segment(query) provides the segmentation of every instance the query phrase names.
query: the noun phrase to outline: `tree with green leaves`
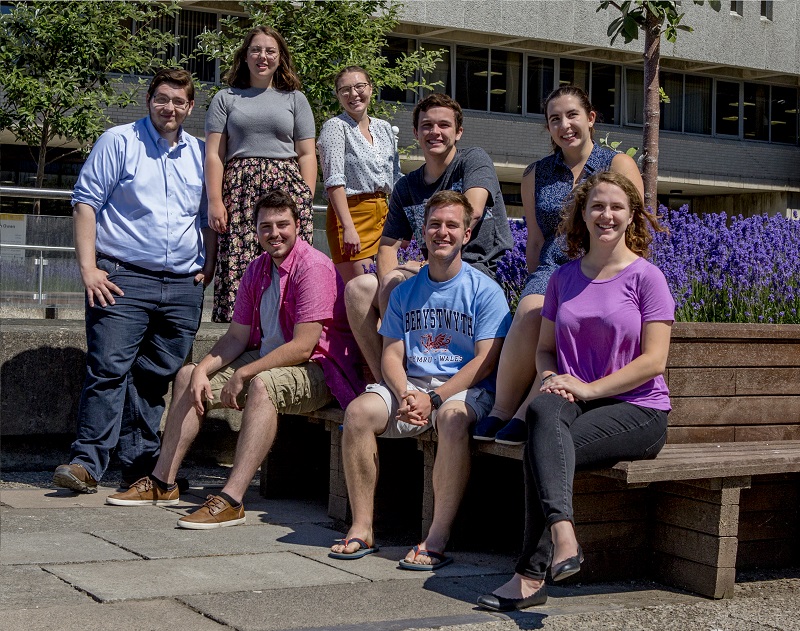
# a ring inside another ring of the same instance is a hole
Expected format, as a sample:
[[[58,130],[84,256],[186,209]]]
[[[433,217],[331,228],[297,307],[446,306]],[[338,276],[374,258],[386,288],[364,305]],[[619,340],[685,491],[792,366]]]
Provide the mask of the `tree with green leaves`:
[[[629,0],[623,1],[601,0],[597,12],[613,7],[622,14],[610,23],[607,33],[613,43],[621,34],[626,44],[638,39],[640,31],[644,31],[644,101],[645,105],[642,154],[643,166],[642,173],[645,192],[645,204],[657,208],[657,185],[658,171],[660,108],[661,94],[659,74],[660,66],[660,46],[662,33],[671,44],[675,42],[679,31],[692,32],[693,28],[681,23],[685,13],[680,13],[680,2],[670,1]],[[721,4],[719,0],[709,0],[709,5],[718,12]],[[696,6],[705,4],[705,0],[692,0]]]
[[[397,25],[402,4],[389,0],[342,0],[334,2],[319,0],[276,0],[272,1],[243,1],[239,3],[249,18],[225,18],[220,32],[205,32],[198,37],[199,45],[195,55],[220,60],[222,73],[226,72],[248,29],[255,25],[268,25],[278,30],[287,41],[297,71],[302,81],[302,90],[310,102],[318,130],[324,121],[340,113],[340,106],[334,94],[333,78],[341,68],[351,65],[360,65],[368,71],[376,88],[414,89],[432,87],[417,78],[417,71],[430,72],[442,54],[438,51],[416,51],[403,55],[391,66],[382,51],[386,44],[386,38]],[[397,107],[384,101],[373,101],[373,113],[379,117],[390,117]]]
[[[157,27],[159,20],[178,11],[177,4],[154,2],[106,1],[101,0],[53,2],[36,0],[16,3],[0,19],[0,125],[29,147],[37,165],[36,186],[42,187],[46,165],[64,155],[52,159],[47,149],[76,143],[80,146],[67,153],[82,152],[99,137],[109,123],[107,108],[131,105],[140,85],[125,79],[122,75],[147,73],[164,64],[162,57],[169,46],[174,46],[174,34],[161,32]],[[33,211],[39,213],[38,199]]]

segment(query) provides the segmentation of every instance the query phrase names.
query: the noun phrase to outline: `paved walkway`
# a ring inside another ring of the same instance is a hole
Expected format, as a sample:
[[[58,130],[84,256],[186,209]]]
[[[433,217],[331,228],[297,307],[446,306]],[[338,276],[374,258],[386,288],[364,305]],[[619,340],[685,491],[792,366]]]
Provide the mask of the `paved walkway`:
[[[509,631],[517,629],[588,630],[664,629],[717,631],[800,630],[800,572],[782,571],[782,579],[741,582],[732,601],[712,601],[645,582],[553,588],[547,605],[509,616],[485,612],[474,607],[477,596],[505,580],[514,561],[508,556],[455,552],[456,563],[433,574],[403,571],[396,568],[408,547],[384,547],[379,554],[356,561],[338,561],[327,558],[328,545],[343,534],[334,530],[323,505],[290,500],[263,500],[254,486],[246,498],[247,525],[217,530],[191,531],[175,528],[176,519],[200,504],[214,485],[194,486],[174,508],[104,506],[105,496],[114,489],[103,487],[94,495],[77,495],[61,490],[31,486],[0,489],[0,563],[0,627],[9,630],[231,630],[280,630],[391,631],[440,628],[450,631]]]

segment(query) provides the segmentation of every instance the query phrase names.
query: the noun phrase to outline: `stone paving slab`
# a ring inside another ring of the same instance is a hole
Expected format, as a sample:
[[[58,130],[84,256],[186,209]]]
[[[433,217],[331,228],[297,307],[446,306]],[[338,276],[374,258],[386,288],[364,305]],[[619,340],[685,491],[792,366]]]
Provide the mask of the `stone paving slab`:
[[[61,580],[37,566],[5,566],[0,573],[0,612],[12,609],[30,609],[67,606],[86,602],[88,597]],[[1,618],[5,620],[5,612]]]
[[[39,631],[67,630],[94,631],[107,631],[111,630],[128,631],[175,631],[191,629],[193,631],[230,631],[230,628],[220,624],[192,610],[184,604],[170,600],[161,599],[139,602],[102,604],[90,601],[87,597],[87,604],[59,607],[56,613],[52,608],[38,609],[26,609],[3,612],[2,622],[3,628],[10,630]]]
[[[294,499],[281,499],[264,498],[259,495],[257,489],[252,488],[244,495],[243,502],[248,525],[252,525],[261,523],[284,524],[315,523],[331,523],[331,519],[327,514],[327,507],[319,502]],[[206,486],[205,488],[190,489],[190,493],[182,495],[181,500],[188,505],[172,507],[183,514],[191,512],[204,501],[208,494],[217,493],[222,487],[217,489]]]
[[[0,509],[0,529],[4,535],[14,533],[54,532],[91,532],[95,530],[149,530],[174,528],[177,519],[175,513],[161,508],[152,506],[136,507],[116,507],[107,506],[78,510],[71,508],[36,508],[18,509],[4,507]]]
[[[399,569],[398,561],[406,556],[409,546],[388,546],[381,548],[379,552],[359,559],[349,560],[338,560],[327,557],[329,547],[313,549],[301,553],[307,557],[372,581],[401,580],[419,580],[429,578],[433,576],[449,578],[465,576],[486,575],[500,575],[509,574],[511,567],[508,557],[499,555],[467,552],[458,552],[453,554],[454,562],[435,572],[424,572]]]
[[[283,525],[261,524],[254,526],[246,525],[202,531],[177,528],[159,531],[156,537],[152,532],[143,530],[125,531],[95,531],[94,535],[149,559],[251,554],[282,551],[293,551],[313,559],[313,552],[341,535],[341,533],[313,524]]]
[[[143,599],[213,592],[224,593],[245,590],[270,590],[280,588],[363,582],[361,578],[289,552],[276,552],[249,555],[115,562],[103,562],[73,565],[48,565],[45,569],[103,602],[131,599]]]
[[[292,629],[337,629],[343,624],[342,631],[352,628],[367,630],[425,628],[420,624],[426,619],[435,619],[435,626],[493,621],[493,616],[474,607],[474,592],[461,586],[458,579],[441,579],[429,577],[427,581],[386,581],[353,585],[336,585],[288,590],[195,595],[180,598],[198,611],[213,615],[216,619],[241,631],[274,631]],[[428,586],[435,583],[435,590]]]
[[[89,534],[81,533],[40,533],[5,533],[0,540],[0,564],[5,565],[71,563],[77,563],[101,561],[117,561],[138,559],[138,556]]]
[[[99,507],[104,505],[106,496],[116,491],[114,488],[101,488],[99,492],[90,494],[75,493],[66,489],[23,489],[3,490],[0,494],[0,502],[12,508],[76,508]]]

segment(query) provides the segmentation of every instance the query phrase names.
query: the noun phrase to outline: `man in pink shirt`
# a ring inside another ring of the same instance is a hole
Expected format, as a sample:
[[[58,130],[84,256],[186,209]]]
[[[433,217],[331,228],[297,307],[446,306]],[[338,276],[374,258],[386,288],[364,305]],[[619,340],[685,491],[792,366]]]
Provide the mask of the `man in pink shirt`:
[[[245,523],[242,498],[256,472],[271,447],[276,434],[278,413],[297,414],[309,413],[335,400],[344,408],[363,390],[363,360],[348,326],[343,299],[343,283],[329,258],[297,238],[299,227],[297,206],[289,195],[277,189],[258,201],[254,210],[257,238],[265,252],[249,265],[239,286],[233,319],[227,332],[197,365],[187,365],[177,374],[159,458],[152,474],[135,482],[128,491],[107,497],[108,505],[171,505],[179,502],[179,492],[175,480],[181,462],[198,432],[205,411],[216,406],[244,410],[233,468],[225,487],[193,513],[178,520],[179,528],[208,529]]]

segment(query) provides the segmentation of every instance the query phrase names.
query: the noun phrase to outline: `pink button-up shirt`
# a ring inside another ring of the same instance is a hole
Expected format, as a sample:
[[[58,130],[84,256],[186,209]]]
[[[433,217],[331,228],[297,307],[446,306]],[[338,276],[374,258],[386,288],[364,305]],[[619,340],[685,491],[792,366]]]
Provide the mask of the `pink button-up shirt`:
[[[322,367],[328,387],[343,409],[366,387],[362,375],[364,362],[348,324],[343,297],[344,284],[330,259],[298,238],[292,250],[278,267],[279,279],[279,322],[285,340],[292,340],[295,324],[303,322],[321,322],[323,326],[319,341],[310,358]],[[259,349],[262,335],[260,307],[262,295],[271,283],[271,257],[266,252],[250,263],[242,278],[235,305],[233,321],[251,328],[247,350]]]

